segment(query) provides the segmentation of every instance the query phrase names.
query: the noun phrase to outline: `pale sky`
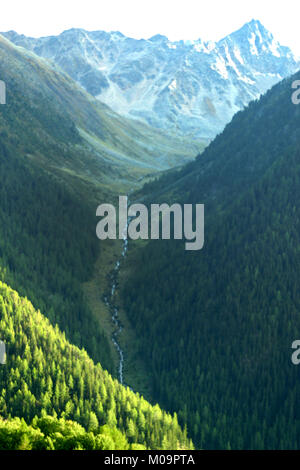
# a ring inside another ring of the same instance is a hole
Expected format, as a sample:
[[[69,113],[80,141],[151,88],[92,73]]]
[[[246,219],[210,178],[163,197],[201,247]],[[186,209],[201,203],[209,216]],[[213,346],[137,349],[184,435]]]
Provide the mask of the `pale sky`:
[[[0,31],[14,30],[21,34],[37,37],[39,36],[56,35],[67,29],[74,27],[90,30],[119,31],[128,36],[136,38],[148,38],[156,34],[163,34],[171,40],[188,39],[206,39],[217,40],[238,29],[245,23],[253,19],[258,19],[282,44],[291,47],[294,52],[300,55],[300,0],[272,1],[266,0],[120,0],[7,0],[0,3]]]

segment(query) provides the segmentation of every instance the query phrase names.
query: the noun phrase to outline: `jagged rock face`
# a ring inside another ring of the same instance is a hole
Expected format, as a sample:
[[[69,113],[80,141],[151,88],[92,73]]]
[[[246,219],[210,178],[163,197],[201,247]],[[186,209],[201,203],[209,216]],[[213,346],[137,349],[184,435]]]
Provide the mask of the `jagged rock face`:
[[[4,34],[15,43],[31,50],[58,65],[88,91],[122,115],[143,120],[152,126],[199,138],[212,138],[223,129],[235,113],[283,78],[297,71],[300,65],[289,48],[280,45],[259,21],[252,20],[237,31],[216,43],[199,40],[171,42],[164,36],[158,35],[146,40],[131,39],[118,32],[107,33],[102,31],[89,32],[79,29],[71,29],[56,37],[48,37],[36,39],[18,35],[12,31]]]

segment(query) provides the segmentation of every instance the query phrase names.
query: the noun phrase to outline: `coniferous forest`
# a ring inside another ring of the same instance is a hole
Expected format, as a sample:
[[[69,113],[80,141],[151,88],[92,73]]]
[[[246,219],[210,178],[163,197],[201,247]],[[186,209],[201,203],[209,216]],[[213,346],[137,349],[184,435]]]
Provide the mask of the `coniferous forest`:
[[[205,146],[190,134],[186,154],[180,160],[178,155],[188,138],[169,134],[118,115],[84,90],[57,66],[14,44],[0,35],[0,80],[6,80],[8,102],[0,107],[0,339],[6,346],[6,362],[0,365],[0,450],[173,450],[188,451],[204,449],[300,449],[300,367],[292,362],[292,343],[300,338],[300,106],[292,102],[293,83],[300,79],[300,72],[283,80],[239,112],[203,151],[186,163],[190,151]],[[99,241],[96,235],[97,204],[115,202],[120,194],[130,194],[130,201],[146,204],[205,204],[205,244],[200,251],[186,251],[184,240],[137,240]]]
[[[50,323],[39,311],[35,311],[31,303],[26,299],[20,298],[16,291],[11,290],[7,285],[1,284],[0,288],[1,332],[2,338],[8,345],[8,368],[0,368],[0,374],[2,387],[0,402],[1,417],[9,421],[1,421],[0,446],[5,446],[6,436],[10,436],[12,443],[7,445],[27,446],[34,448],[76,449],[76,447],[86,449],[137,449],[141,446],[150,449],[163,449],[192,448],[192,443],[178,425],[177,417],[166,413],[157,405],[152,407],[146,400],[122,386],[115,380],[99,364],[95,365],[85,351],[80,350],[68,342],[65,334],[60,332],[58,327],[53,328]],[[12,419],[11,416],[23,417],[24,422]]]
[[[176,241],[150,241],[145,247],[132,250],[132,261],[135,267],[123,291],[125,306],[141,340],[139,346],[153,372],[155,384],[155,398],[169,410],[177,410],[180,423],[186,423],[197,447],[213,449],[299,449],[300,424],[299,415],[299,369],[291,361],[293,341],[300,335],[299,308],[299,245],[300,109],[291,102],[291,83],[297,76],[282,82],[243,112],[239,113],[201,156],[182,171],[167,175],[163,180],[148,184],[144,191],[161,198],[205,204],[205,247],[197,253],[184,251],[183,243]]]

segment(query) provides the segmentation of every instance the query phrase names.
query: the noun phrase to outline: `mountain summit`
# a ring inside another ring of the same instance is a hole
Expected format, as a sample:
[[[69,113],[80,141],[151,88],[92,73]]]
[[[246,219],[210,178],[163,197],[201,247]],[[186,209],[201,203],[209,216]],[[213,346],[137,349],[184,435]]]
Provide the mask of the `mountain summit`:
[[[300,64],[289,48],[281,46],[258,20],[252,20],[240,29],[217,42],[197,40],[170,42],[166,36],[157,35],[147,40],[140,40],[129,38],[118,32],[88,31],[77,29],[68,30],[56,37],[30,38],[11,32],[3,34],[17,45],[22,46],[51,61],[66,72],[90,93],[119,113],[129,117],[142,120],[155,127],[172,130],[179,134],[211,139],[222,130],[236,112],[245,107],[251,100],[256,99],[277,82],[298,70]]]

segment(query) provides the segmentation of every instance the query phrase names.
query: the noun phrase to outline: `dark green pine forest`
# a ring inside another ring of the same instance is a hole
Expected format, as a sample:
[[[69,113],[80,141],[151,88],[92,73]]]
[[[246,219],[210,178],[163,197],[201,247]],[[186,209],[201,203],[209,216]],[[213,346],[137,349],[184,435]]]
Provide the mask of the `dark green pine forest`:
[[[184,431],[179,427],[176,415],[172,416],[161,410],[158,405],[152,406],[140,396],[119,384],[99,363],[95,365],[86,352],[70,344],[66,339],[65,333],[60,333],[58,326],[54,328],[40,312],[35,310],[30,302],[20,296],[5,284],[0,284],[0,324],[1,338],[8,346],[8,358],[7,365],[0,368],[0,381],[1,385],[0,400],[0,449],[100,449],[186,449],[194,447]],[[22,422],[11,417],[23,418]]]
[[[277,85],[259,100],[251,103],[247,109],[237,114],[225,129],[195,161],[179,171],[174,171],[145,187],[141,193],[149,202],[205,203],[205,245],[200,252],[187,252],[182,241],[149,241],[146,246],[131,244],[128,263],[133,269],[123,288],[124,305],[138,336],[140,354],[145,356],[154,378],[154,396],[165,409],[178,411],[179,423],[186,423],[197,448],[216,449],[300,449],[300,369],[291,362],[292,342],[300,336],[300,107],[291,103],[292,81],[300,78],[299,74]]]

